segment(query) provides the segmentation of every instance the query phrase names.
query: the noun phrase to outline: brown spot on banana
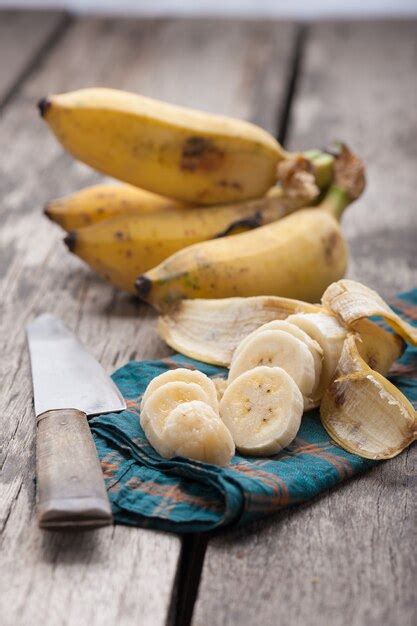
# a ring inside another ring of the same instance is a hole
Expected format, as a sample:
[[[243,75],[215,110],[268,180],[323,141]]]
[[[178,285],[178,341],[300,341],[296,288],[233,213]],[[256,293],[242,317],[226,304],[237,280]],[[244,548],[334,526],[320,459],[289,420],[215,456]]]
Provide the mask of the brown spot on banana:
[[[342,242],[342,238],[341,233],[335,230],[326,235],[322,240],[323,244],[324,255],[325,259],[328,264],[332,264],[339,255],[339,249]]]
[[[217,147],[214,142],[203,137],[194,136],[186,139],[181,154],[180,169],[192,172],[199,170],[206,171],[212,171],[218,169],[222,165],[224,158],[224,152]]]

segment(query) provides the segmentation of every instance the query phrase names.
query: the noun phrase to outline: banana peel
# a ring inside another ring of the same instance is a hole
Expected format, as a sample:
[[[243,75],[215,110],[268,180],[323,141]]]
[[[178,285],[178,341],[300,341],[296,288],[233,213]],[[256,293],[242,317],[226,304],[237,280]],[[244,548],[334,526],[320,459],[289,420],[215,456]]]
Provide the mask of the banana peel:
[[[413,327],[397,315],[381,297],[379,294],[368,287],[358,282],[346,279],[342,279],[332,284],[327,288],[322,297],[322,304],[336,314],[345,325],[349,327],[360,319],[373,316],[381,317],[406,341],[413,345],[417,345],[417,328]]]
[[[417,438],[417,419],[413,406],[399,390],[381,374],[370,368],[361,357],[357,343],[357,336],[351,332],[345,341],[335,378],[324,394],[320,407],[321,421],[328,434],[344,449],[365,458],[379,460],[391,458],[397,455]]]
[[[201,299],[181,301],[172,311],[158,318],[158,332],[168,345],[174,349],[189,357],[209,363],[222,366],[229,366],[235,349],[242,340],[250,333],[265,323],[278,319],[284,319],[292,314],[302,312],[307,313],[323,310],[320,306],[286,298],[270,296],[256,296],[247,298],[231,298],[207,300]]]

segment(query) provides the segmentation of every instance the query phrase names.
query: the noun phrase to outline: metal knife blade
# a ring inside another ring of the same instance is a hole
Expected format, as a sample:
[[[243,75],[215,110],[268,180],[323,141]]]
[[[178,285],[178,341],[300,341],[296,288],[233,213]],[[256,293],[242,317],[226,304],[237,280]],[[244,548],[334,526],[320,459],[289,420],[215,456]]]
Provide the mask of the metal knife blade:
[[[49,410],[74,408],[80,410],[90,416],[107,412],[120,411],[126,408],[125,402],[117,387],[99,363],[89,354],[81,343],[58,318],[48,313],[40,316],[27,326],[27,332],[32,371],[35,411],[37,416]]]

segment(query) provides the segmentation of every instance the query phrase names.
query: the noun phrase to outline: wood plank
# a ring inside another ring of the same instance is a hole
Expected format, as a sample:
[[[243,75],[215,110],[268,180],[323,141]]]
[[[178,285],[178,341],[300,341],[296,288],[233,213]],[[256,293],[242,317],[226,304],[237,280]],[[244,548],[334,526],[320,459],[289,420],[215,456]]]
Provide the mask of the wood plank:
[[[272,520],[259,523],[235,533],[231,532],[210,542],[206,554],[193,626],[241,625],[322,626],[397,624],[412,626],[417,620],[415,582],[417,561],[415,548],[416,492],[415,480],[417,451],[415,446],[395,459],[380,465],[366,475],[336,489],[311,503],[279,514]],[[365,197],[347,212],[344,224],[354,258],[350,270],[351,275],[389,293],[415,286],[415,175],[417,159],[415,129],[416,61],[415,53],[416,23],[326,23],[312,27],[304,54],[303,71],[299,83],[289,136],[291,148],[320,145],[332,138],[346,139],[366,158],[369,174],[369,187]]]
[[[34,60],[49,43],[66,22],[67,18],[62,12],[19,11],[3,10],[0,13],[0,44],[1,48],[0,63],[0,105],[9,95],[11,91],[32,64]]]
[[[64,154],[35,112],[35,101],[47,94],[96,84],[136,90],[151,96],[237,115],[273,125],[284,84],[293,28],[285,24],[277,31],[266,24],[199,22],[85,20],[75,23],[6,109],[0,123],[1,144],[14,147],[0,165],[2,226],[0,248],[4,270],[0,318],[2,392],[1,413],[9,418],[3,422],[2,481],[0,488],[0,520],[3,530],[0,565],[7,574],[2,580],[2,625],[75,623],[106,626],[117,623],[162,625],[167,619],[181,541],[176,536],[121,527],[75,536],[40,533],[33,518],[34,419],[31,407],[31,389],[28,359],[24,342],[24,325],[37,313],[48,310],[62,316],[109,371],[133,358],[158,358],[168,351],[153,331],[154,315],[134,300],[113,290],[93,275],[77,258],[71,257],[61,243],[62,232],[40,215],[43,202],[98,180],[99,176]]]

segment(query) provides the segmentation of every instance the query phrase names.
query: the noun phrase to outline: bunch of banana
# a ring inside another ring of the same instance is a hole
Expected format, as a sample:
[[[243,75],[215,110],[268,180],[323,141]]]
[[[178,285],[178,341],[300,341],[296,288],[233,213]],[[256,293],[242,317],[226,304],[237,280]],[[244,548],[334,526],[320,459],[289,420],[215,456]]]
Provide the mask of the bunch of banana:
[[[216,389],[212,380],[199,371],[179,368],[160,374],[150,382],[142,398],[141,407],[140,423],[150,443],[159,454],[164,457],[182,456],[200,461],[221,465],[226,465],[234,454],[235,448],[230,432],[220,418]]]
[[[331,175],[333,157],[316,151],[308,157],[300,156],[286,162],[282,175],[282,184],[273,188],[261,199],[220,206],[193,208],[189,205],[127,185],[97,185],[49,203],[45,210],[46,215],[71,232],[65,240],[70,249],[116,287],[135,293],[134,282],[138,275],[155,266],[175,252],[189,245],[209,239],[235,234],[276,220],[316,200],[320,192],[319,184],[326,185]],[[315,169],[311,172],[311,163]]]
[[[138,278],[136,284],[138,295],[159,310],[165,310],[183,298],[219,298],[233,296],[278,295],[314,302],[318,300],[326,287],[344,275],[347,263],[347,247],[338,222],[344,209],[362,193],[364,186],[364,169],[360,160],[344,146],[334,163],[334,182],[318,207],[302,209],[280,220],[246,233],[200,243],[181,250]]]
[[[301,412],[319,405],[323,425],[332,437],[344,448],[366,458],[380,459],[393,457],[417,438],[417,416],[410,403],[385,377],[394,361],[402,355],[405,340],[417,346],[417,331],[398,316],[377,293],[356,281],[340,280],[327,288],[322,297],[322,305],[312,305],[300,301],[277,297],[226,298],[218,300],[185,300],[170,312],[160,317],[158,327],[161,337],[173,348],[192,358],[230,367],[227,386],[221,389],[220,414],[231,432],[238,449],[251,454],[268,454],[287,444],[296,435]],[[270,404],[266,393],[279,393],[287,399],[285,418],[277,406],[278,394]],[[390,333],[369,320],[369,316],[381,316],[398,334]],[[279,376],[267,370],[280,370]]]
[[[71,232],[66,241],[70,249],[115,285],[133,293],[133,278],[139,274],[138,293],[158,307],[166,306],[178,298],[202,296],[212,297],[238,294],[277,293],[312,300],[333,280],[343,275],[346,263],[346,250],[338,227],[330,213],[338,213],[361,192],[360,183],[349,180],[354,167],[338,182],[334,179],[332,191],[317,212],[278,230],[264,231],[252,239],[236,239],[231,247],[228,237],[219,245],[220,237],[265,225],[301,207],[314,205],[321,189],[326,189],[333,179],[333,157],[316,151],[287,153],[267,131],[247,122],[175,106],[126,92],[108,89],[84,89],[75,92],[47,97],[39,105],[42,116],[65,148],[76,157],[98,170],[129,184],[108,187],[96,186],[50,203],[44,212]],[[187,249],[182,257],[174,256],[183,248]],[[214,246],[205,248],[206,241],[212,239]],[[302,255],[294,249],[305,245]],[[209,204],[212,215],[202,209]],[[276,268],[281,265],[283,269],[278,277]]]

